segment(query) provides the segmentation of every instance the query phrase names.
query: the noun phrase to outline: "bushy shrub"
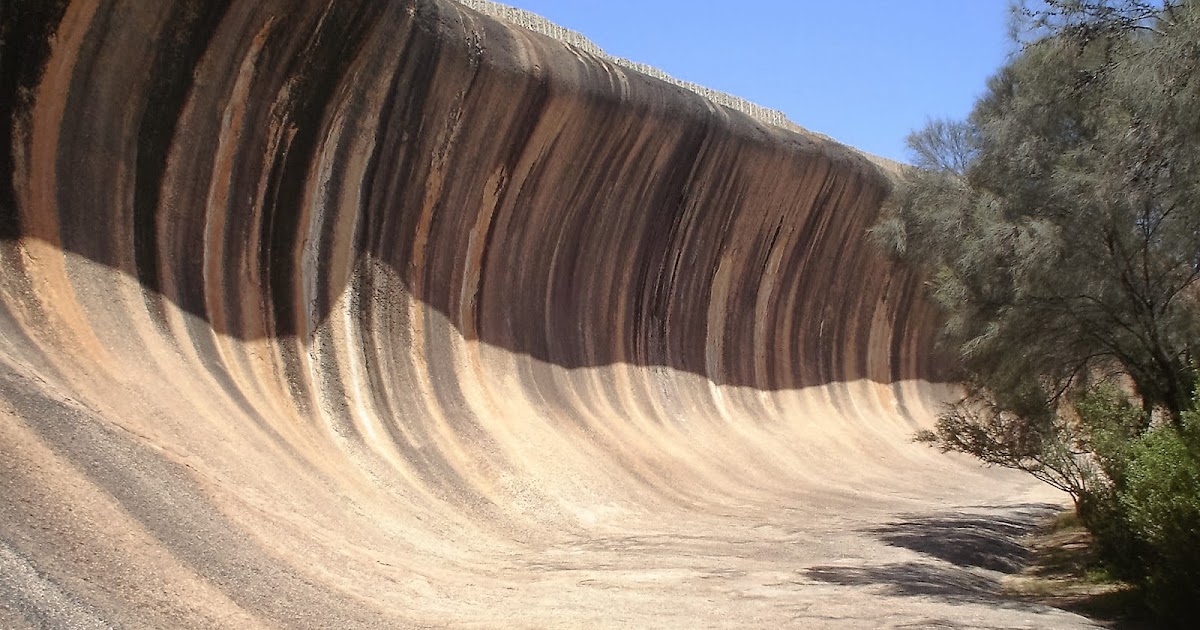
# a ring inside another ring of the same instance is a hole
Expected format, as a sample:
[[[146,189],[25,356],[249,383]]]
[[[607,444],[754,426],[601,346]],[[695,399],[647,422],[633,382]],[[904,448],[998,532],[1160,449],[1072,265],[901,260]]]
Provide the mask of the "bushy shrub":
[[[1115,575],[1141,585],[1147,601],[1161,619],[1169,622],[1187,619],[1187,609],[1200,595],[1200,401],[1182,415],[1181,422],[1150,426],[1150,416],[1115,388],[1099,387],[1077,402],[1081,433],[1088,437],[1088,449],[1100,469],[1076,501],[1080,520],[1094,536],[1096,547]]]
[[[1123,486],[1119,492],[1119,501],[1130,530],[1140,543],[1144,574],[1142,579],[1150,605],[1163,617],[1178,619],[1200,596],[1200,410],[1195,408],[1184,414],[1183,427],[1165,426],[1153,429],[1133,442]]]
[[[1143,575],[1143,544],[1132,527],[1120,495],[1125,486],[1134,443],[1149,426],[1149,414],[1131,402],[1128,395],[1112,385],[1102,384],[1089,389],[1075,405],[1080,425],[1075,433],[1080,439],[1079,452],[1085,452],[1094,464],[1076,500],[1077,513],[1081,522],[1093,535],[1095,547],[1114,576],[1141,583]]]

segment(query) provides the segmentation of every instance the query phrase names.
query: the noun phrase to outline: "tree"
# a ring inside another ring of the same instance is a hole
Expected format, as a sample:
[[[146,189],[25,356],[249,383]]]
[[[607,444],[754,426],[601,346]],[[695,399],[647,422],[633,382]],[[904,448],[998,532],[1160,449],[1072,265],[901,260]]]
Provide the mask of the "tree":
[[[1141,2],[1046,0],[1038,11],[1021,4],[1028,31],[1053,30],[1031,43],[989,82],[988,89],[966,122],[936,121],[908,139],[917,163],[898,186],[872,235],[892,253],[927,270],[932,296],[946,314],[943,339],[960,354],[967,379],[999,409],[1027,418],[1053,413],[1065,394],[1102,376],[1124,375],[1147,410],[1160,409],[1175,423],[1190,400],[1198,338],[1197,281],[1200,276],[1200,116],[1200,4],[1191,0],[1157,7]]]
[[[1130,0],[1029,0],[1013,6],[1020,51],[992,80],[966,121],[934,121],[908,138],[916,166],[902,175],[871,234],[877,244],[925,272],[930,295],[943,311],[942,342],[957,353],[968,395],[940,415],[934,428],[917,438],[998,465],[1022,470],[1072,495],[1082,518],[1114,563],[1161,594],[1194,596],[1200,577],[1171,560],[1170,545],[1194,540],[1194,524],[1170,529],[1200,511],[1199,420],[1193,399],[1200,342],[1200,44],[1200,0],[1149,2]]]

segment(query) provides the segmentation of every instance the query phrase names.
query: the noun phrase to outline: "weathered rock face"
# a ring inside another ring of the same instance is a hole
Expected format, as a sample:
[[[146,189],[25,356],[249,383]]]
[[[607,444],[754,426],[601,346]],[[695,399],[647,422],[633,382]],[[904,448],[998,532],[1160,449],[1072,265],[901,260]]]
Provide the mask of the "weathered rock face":
[[[907,443],[942,395],[932,379],[931,312],[918,298],[918,281],[871,251],[862,236],[889,185],[886,175],[858,153],[821,139],[766,126],[687,92],[442,0],[358,2],[283,1],[16,0],[2,10],[0,248],[0,627],[605,626],[794,624],[800,609],[854,618],[832,585],[801,588],[804,566],[865,554],[856,526],[938,501],[1006,498],[1022,486]],[[920,621],[931,614],[918,602],[888,607]]]

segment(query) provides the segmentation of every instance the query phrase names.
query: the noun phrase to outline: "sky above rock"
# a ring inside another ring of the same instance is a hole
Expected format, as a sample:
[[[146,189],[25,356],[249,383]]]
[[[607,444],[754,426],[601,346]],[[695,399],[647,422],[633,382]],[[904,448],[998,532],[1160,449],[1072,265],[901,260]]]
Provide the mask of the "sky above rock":
[[[906,162],[905,136],[931,118],[964,118],[990,78],[1014,50],[1007,37],[1008,0],[859,0],[852,2],[801,0],[764,0],[741,2],[698,0],[509,0],[504,3],[537,13],[564,27],[581,32],[608,53],[655,66],[676,77],[744,98],[760,105],[785,112],[797,124],[868,152]]]

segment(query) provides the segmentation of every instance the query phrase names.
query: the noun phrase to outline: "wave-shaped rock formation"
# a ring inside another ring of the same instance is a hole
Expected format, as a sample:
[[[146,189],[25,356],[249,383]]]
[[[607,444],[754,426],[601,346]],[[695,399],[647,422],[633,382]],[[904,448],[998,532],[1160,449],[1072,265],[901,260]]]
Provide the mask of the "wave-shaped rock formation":
[[[643,63],[609,55],[581,33],[564,28],[528,11],[486,0],[456,0],[462,5],[563,42],[590,55],[665,81],[697,93],[719,105],[745,113],[763,122],[803,133],[809,133],[788,119],[783,112],[766,108],[738,97],[689,82],[679,80],[658,69]]]
[[[951,507],[1028,501],[1027,483],[909,443],[946,394],[931,351],[933,312],[920,298],[919,280],[871,251],[862,236],[888,189],[887,173],[853,150],[762,123],[680,88],[444,0],[11,0],[0,12],[0,543],[0,627],[111,628],[606,627],[799,627],[916,624],[1070,625],[1078,618],[996,600],[994,567],[937,558],[938,539],[968,544],[975,530],[886,530]]]

